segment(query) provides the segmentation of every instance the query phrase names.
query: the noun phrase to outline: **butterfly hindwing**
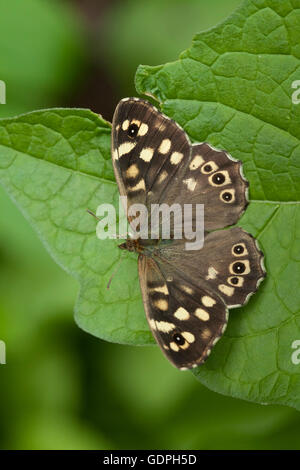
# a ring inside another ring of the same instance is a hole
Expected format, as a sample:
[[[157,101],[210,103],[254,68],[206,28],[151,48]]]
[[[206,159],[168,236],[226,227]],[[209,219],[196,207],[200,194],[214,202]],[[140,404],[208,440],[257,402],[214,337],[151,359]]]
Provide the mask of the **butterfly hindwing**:
[[[257,290],[258,286],[266,275],[263,260],[263,254],[258,247],[256,240],[248,233],[239,227],[209,233],[205,236],[203,249],[197,250],[185,250],[185,240],[177,240],[170,244],[163,246],[160,250],[159,258],[162,258],[162,263],[166,262],[171,264],[176,269],[184,274],[188,280],[195,282],[200,286],[206,287],[210,289],[222,298],[227,307],[231,308],[245,304],[251,295]]]
[[[189,282],[170,266],[166,265],[162,266],[157,264],[153,259],[140,255],[139,260],[139,275],[144,304],[149,325],[155,338],[165,355],[178,368],[190,368],[195,367],[205,361],[214,345],[225,331],[228,315],[227,309],[221,298],[210,289],[206,289]]]

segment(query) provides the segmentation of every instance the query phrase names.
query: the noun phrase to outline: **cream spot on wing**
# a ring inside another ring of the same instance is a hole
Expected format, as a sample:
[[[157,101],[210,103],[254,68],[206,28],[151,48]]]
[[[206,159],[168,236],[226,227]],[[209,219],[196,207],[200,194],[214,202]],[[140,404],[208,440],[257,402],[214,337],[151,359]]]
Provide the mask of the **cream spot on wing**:
[[[164,343],[163,347],[164,349],[169,350],[170,348],[166,345]]]
[[[151,329],[156,330],[156,323],[154,319],[150,319],[149,322],[149,326],[150,324]]]
[[[193,292],[193,289],[185,285],[182,285],[181,287],[183,291],[184,291],[189,294],[193,294],[194,290]]]
[[[201,300],[202,300],[203,305],[207,307],[212,307],[216,302],[212,297],[208,296],[203,296]]]
[[[179,350],[179,349],[178,345],[174,342],[170,342],[170,347],[173,351],[178,352]]]
[[[188,320],[190,318],[190,314],[189,313],[185,308],[181,307],[180,307],[175,311],[174,315],[177,319],[182,320]]]
[[[195,337],[192,333],[188,332],[182,332],[182,335],[187,342],[189,343],[193,343],[195,341]]]
[[[152,289],[156,292],[163,293],[164,295],[168,295],[169,293],[168,289],[166,284],[165,284],[162,286],[155,287]]]
[[[116,160],[118,160],[118,151],[116,148],[113,153],[113,158]]]
[[[220,337],[216,337],[213,341],[212,345],[214,346],[220,339]]]
[[[128,119],[124,121],[123,121],[122,125],[122,129],[125,131],[128,129],[129,125],[129,121]]]
[[[234,288],[232,287],[230,287],[224,284],[220,284],[218,287],[219,290],[227,296],[232,296],[234,292]]]
[[[159,177],[158,179],[158,183],[161,183],[167,178],[168,174],[166,171],[162,171],[162,172]]]
[[[206,340],[211,337],[211,331],[207,328],[205,328],[201,333],[201,337]]]
[[[187,187],[190,191],[194,191],[194,190],[197,184],[197,181],[193,178],[189,178],[185,180],[183,180],[184,185],[185,183]]]
[[[175,165],[180,163],[183,157],[183,154],[179,152],[173,152],[171,155],[170,162]]]
[[[141,121],[134,119],[131,121],[131,124],[135,124],[139,127],[141,123]]]
[[[165,311],[168,309],[168,304],[167,300],[161,299],[157,299],[159,300],[154,301],[154,305],[159,309]],[[164,323],[163,321],[162,323]]]
[[[169,151],[171,147],[171,143],[170,139],[164,139],[161,143],[158,149],[159,153],[162,153],[164,155],[169,152]]]
[[[191,170],[195,170],[199,168],[204,162],[204,160],[202,156],[200,155],[196,155],[191,162],[189,166],[190,171]]]
[[[156,324],[157,328],[160,332],[167,333],[168,333],[174,329],[175,329],[175,325],[173,323],[162,321],[156,321]]]
[[[153,156],[154,150],[154,149],[149,147],[148,148],[144,148],[141,152],[139,156],[140,158],[146,162],[152,161],[151,160]]]
[[[140,127],[139,126],[138,136],[142,136],[146,135],[146,132],[147,134],[149,128],[147,124],[146,123],[142,123]]]
[[[131,187],[128,188],[131,193],[132,190],[132,192],[134,191],[145,190],[145,183],[144,179],[141,179],[135,186]]]
[[[195,312],[195,314],[200,320],[204,321],[208,321],[210,317],[209,313],[205,310],[200,308],[197,308]]]
[[[167,154],[169,151],[171,147],[171,143],[170,139],[163,139],[158,150],[161,154]]]
[[[128,154],[136,145],[136,143],[132,142],[125,142],[121,144],[118,149],[119,158],[123,156],[124,155]]]
[[[129,178],[134,178],[139,174],[139,170],[136,164],[132,164],[126,171],[126,176]]]
[[[208,273],[206,277],[206,280],[215,279],[217,277],[218,271],[212,266],[211,265],[208,269]]]
[[[162,132],[166,129],[166,125],[160,120],[156,120],[153,125],[154,125],[155,128]]]

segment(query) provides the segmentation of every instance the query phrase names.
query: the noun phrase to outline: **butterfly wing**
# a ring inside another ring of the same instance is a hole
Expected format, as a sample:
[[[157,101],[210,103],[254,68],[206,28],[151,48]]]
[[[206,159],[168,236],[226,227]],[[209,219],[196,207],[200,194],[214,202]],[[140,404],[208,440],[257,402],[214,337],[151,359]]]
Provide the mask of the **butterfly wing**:
[[[171,264],[174,270],[181,272],[191,282],[195,282],[199,286],[210,289],[222,298],[227,307],[231,308],[240,306],[246,303],[251,295],[256,291],[260,283],[266,275],[263,254],[259,248],[256,240],[248,233],[239,227],[212,232],[205,236],[203,249],[191,251],[185,250],[185,240],[174,240],[172,244],[167,244],[159,250],[159,266]]]
[[[153,200],[158,201],[182,164],[189,159],[191,149],[189,141],[185,133],[178,124],[162,114],[156,108],[146,101],[135,98],[124,98],[118,105],[113,116],[112,129],[112,157],[115,174],[121,195],[128,197],[128,206],[137,203],[144,203],[148,208]]]
[[[163,271],[154,259],[139,255],[139,276],[144,305],[148,322],[154,336],[157,342],[168,359],[178,368],[183,369],[195,367],[205,361],[214,345],[225,331],[228,315],[227,309],[221,298],[212,290],[193,284],[170,265],[164,266]]]
[[[215,149],[206,143],[192,145],[192,151],[188,162],[177,175],[180,185],[180,194],[178,191],[178,185],[174,185],[168,193],[167,197],[170,203],[176,203],[180,201],[193,204],[200,203],[204,204],[205,218],[205,230],[209,231],[235,224],[247,207],[248,201],[248,183],[245,179],[242,172],[242,163],[232,158],[227,152]]]

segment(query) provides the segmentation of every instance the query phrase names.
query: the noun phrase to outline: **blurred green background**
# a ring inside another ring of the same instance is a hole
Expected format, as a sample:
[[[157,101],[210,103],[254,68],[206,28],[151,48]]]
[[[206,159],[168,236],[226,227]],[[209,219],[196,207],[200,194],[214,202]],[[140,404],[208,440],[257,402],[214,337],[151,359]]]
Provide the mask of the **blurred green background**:
[[[73,307],[78,289],[77,283],[56,265],[21,214],[0,187],[0,338],[7,344],[7,365],[0,365],[0,449],[147,449],[161,448],[178,449],[300,449],[300,414],[295,410],[277,406],[261,406],[221,396],[206,389],[188,372],[177,371],[167,362],[157,347],[135,348],[102,342],[78,329],[73,320]],[[154,65],[175,59],[180,52],[190,45],[193,34],[220,22],[239,4],[239,0],[114,0],[47,0],[0,0],[0,78],[7,84],[7,105],[0,105],[0,116],[9,116],[39,108],[58,106],[89,107],[110,121],[116,104],[122,97],[134,94],[134,73],[140,63]]]

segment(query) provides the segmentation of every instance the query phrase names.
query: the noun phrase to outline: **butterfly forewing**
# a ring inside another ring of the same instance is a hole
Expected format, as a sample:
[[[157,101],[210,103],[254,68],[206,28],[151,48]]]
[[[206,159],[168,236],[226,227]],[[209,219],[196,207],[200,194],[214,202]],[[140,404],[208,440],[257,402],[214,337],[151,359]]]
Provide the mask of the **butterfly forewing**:
[[[204,204],[205,210],[205,230],[208,231],[228,226],[236,223],[246,208],[248,201],[248,183],[243,176],[241,162],[233,159],[227,152],[215,149],[206,143],[192,145],[192,149],[189,161],[182,167],[178,173],[178,183],[170,189],[167,195],[168,200],[172,203],[177,203],[181,201],[193,204]]]
[[[189,159],[191,148],[186,135],[176,123],[157,111],[155,107],[144,101],[133,98],[121,100],[114,114],[112,130],[112,154],[115,173],[121,194],[127,196],[129,208],[133,203],[142,203],[151,211],[151,204],[158,202],[167,191],[170,184],[174,182],[174,177],[181,166]]]

